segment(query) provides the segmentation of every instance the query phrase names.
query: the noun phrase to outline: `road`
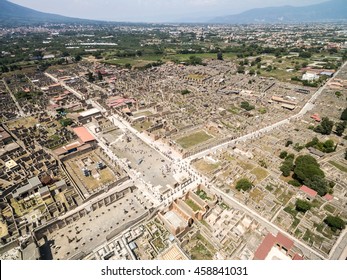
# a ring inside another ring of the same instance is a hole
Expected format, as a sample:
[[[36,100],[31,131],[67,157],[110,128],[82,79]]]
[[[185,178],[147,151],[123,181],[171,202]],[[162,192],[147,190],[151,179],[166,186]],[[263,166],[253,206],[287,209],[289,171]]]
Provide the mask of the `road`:
[[[334,245],[329,255],[329,259],[334,260],[346,260],[347,258],[347,228],[345,228],[345,229],[340,235],[338,239]]]
[[[172,164],[176,165],[180,168],[186,168],[193,177],[210,188],[223,199],[227,203],[234,207],[243,211],[255,219],[264,226],[274,233],[279,232],[293,240],[298,247],[302,249],[308,258],[316,258],[327,259],[323,255],[277,226],[263,217],[255,211],[238,201],[230,195],[225,193],[210,183],[210,180],[196,171],[191,164],[191,160],[208,154],[215,151],[243,141],[256,138],[275,129],[287,124],[292,120],[298,119],[314,108],[314,105],[317,99],[326,88],[331,79],[323,86],[311,97],[298,114],[287,118],[281,121],[243,136],[221,145],[217,146],[188,158],[183,160],[177,155],[171,154],[168,146],[162,143],[160,144],[133,128],[129,123],[117,116],[110,116],[109,118],[114,124],[124,131],[128,131],[140,139],[151,147],[171,160]],[[100,138],[91,129],[90,131],[98,140],[100,145],[111,159],[115,161],[126,170],[133,181],[141,182],[141,188],[148,193],[152,201],[154,201],[156,206],[161,207],[167,206],[173,199],[182,195],[190,189],[194,188],[198,182],[192,183],[184,189],[177,191],[169,197],[164,200],[161,199],[159,194],[146,182],[142,182],[134,170],[128,168],[126,163],[117,158],[113,153]],[[347,241],[346,231],[336,243],[333,249],[330,257],[340,257]],[[98,109],[103,109],[98,103]],[[341,68],[345,67],[347,63],[345,63]],[[340,69],[335,75],[339,74]],[[56,79],[50,75],[53,80]]]
[[[347,64],[346,61],[343,66],[335,73],[334,77],[328,80],[323,86],[319,88],[307,102],[303,107],[299,113],[293,116],[287,118],[283,120],[271,125],[253,132],[230,141],[207,150],[201,152],[186,158],[186,161],[190,161],[197,158],[200,158],[207,155],[220,149],[227,148],[228,146],[236,144],[240,142],[244,142],[244,141],[257,138],[265,134],[283,126],[290,123],[290,122],[298,119],[302,117],[307,113],[313,109],[315,105],[315,103],[318,98],[323,92],[329,84]]]
[[[280,228],[264,218],[256,212],[248,207],[237,201],[236,199],[225,193],[216,187],[209,183],[210,180],[206,177],[200,174],[192,167],[190,163],[185,160],[179,158],[174,161],[178,162],[179,166],[187,168],[192,175],[197,178],[200,178],[202,182],[211,188],[214,192],[220,196],[228,203],[232,206],[243,211],[252,217],[257,219],[263,225],[272,230],[272,232],[280,232],[294,241],[300,247],[304,249],[312,255],[322,259],[326,259],[323,255],[318,252],[314,250],[309,246],[305,244],[301,241],[295,238]],[[145,137],[140,137],[144,135],[131,127],[127,122],[119,120],[119,117],[113,117],[112,120],[118,119],[122,126],[126,128],[137,136],[138,136],[146,143],[157,150],[161,146],[155,145],[155,141],[151,141]],[[167,205],[173,199],[168,199],[163,202]],[[162,154],[167,153],[164,150]],[[187,192],[190,188],[185,189]],[[265,128],[266,130],[270,128]],[[195,185],[190,185],[192,187]]]
[[[46,72],[43,74],[52,80],[56,83],[58,83],[67,90],[73,93],[79,100],[83,100],[85,99],[83,95],[69,86],[63,81]]]
[[[2,81],[4,84],[7,90],[11,96],[11,97],[17,108],[20,113],[21,118],[22,117],[25,117],[26,115],[22,109],[10,88],[8,86],[4,78]]]

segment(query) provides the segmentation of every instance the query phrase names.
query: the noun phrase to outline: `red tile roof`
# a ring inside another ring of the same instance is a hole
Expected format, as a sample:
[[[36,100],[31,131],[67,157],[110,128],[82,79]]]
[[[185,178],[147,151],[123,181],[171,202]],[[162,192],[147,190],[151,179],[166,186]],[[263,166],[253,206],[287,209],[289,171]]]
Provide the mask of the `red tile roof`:
[[[311,116],[311,118],[318,122],[322,121],[321,120],[321,119],[318,114],[315,114]]]
[[[300,188],[301,191],[314,198],[315,197],[316,197],[318,193],[314,190],[304,185]]]
[[[294,242],[293,241],[282,234],[280,233],[279,232],[276,238],[276,243],[277,243],[286,248],[288,251],[291,250],[294,245]]]
[[[277,244],[278,244],[285,248],[289,251],[293,248],[294,244],[294,242],[290,239],[280,233],[278,233],[276,237],[274,236],[270,233],[269,232],[263,241],[259,246],[254,255],[254,259],[257,260],[262,260],[266,259],[267,256],[273,247]]]
[[[295,257],[294,255],[293,260],[303,260],[305,259],[301,256],[297,254],[295,254]]]
[[[85,143],[92,141],[96,140],[95,139],[93,135],[91,135],[85,127],[78,127],[73,129],[76,135]]]
[[[254,255],[254,259],[259,260],[264,260],[270,251],[273,246],[274,246],[276,238],[270,233],[269,233],[265,238],[256,251]]]
[[[326,194],[323,198],[327,200],[328,201],[330,201],[334,199],[334,197],[332,195],[328,194]]]

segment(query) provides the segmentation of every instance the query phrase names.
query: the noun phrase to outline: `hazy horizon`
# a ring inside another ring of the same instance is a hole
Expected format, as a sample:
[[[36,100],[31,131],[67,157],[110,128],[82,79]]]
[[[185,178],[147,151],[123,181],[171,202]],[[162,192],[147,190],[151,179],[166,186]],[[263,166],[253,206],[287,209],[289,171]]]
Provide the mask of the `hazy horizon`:
[[[161,22],[198,21],[215,17],[239,13],[250,9],[274,6],[292,5],[293,6],[302,6],[324,2],[328,0],[264,0],[260,1],[254,0],[233,1],[227,0],[129,0],[49,0],[9,0],[10,2],[40,11],[74,17],[88,19],[118,21],[145,22]]]

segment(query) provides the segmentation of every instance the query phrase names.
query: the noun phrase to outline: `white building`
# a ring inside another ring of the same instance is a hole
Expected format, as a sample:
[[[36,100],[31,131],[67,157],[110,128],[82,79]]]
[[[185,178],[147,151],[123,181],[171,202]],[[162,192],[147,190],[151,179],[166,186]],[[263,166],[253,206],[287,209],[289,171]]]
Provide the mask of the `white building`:
[[[310,81],[314,81],[319,79],[319,76],[315,73],[308,72],[306,73],[302,76],[302,80]]]

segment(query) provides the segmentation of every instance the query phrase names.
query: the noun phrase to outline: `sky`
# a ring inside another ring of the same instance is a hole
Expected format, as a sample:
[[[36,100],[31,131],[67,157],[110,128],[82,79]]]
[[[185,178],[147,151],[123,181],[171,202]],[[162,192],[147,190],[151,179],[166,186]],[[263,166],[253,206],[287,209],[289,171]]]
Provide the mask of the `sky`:
[[[66,16],[88,19],[140,22],[175,22],[191,20],[196,21],[213,18],[214,17],[235,14],[254,8],[289,5],[296,6],[302,6],[324,2],[328,0],[230,0],[8,0],[14,3],[40,11],[58,14]]]

